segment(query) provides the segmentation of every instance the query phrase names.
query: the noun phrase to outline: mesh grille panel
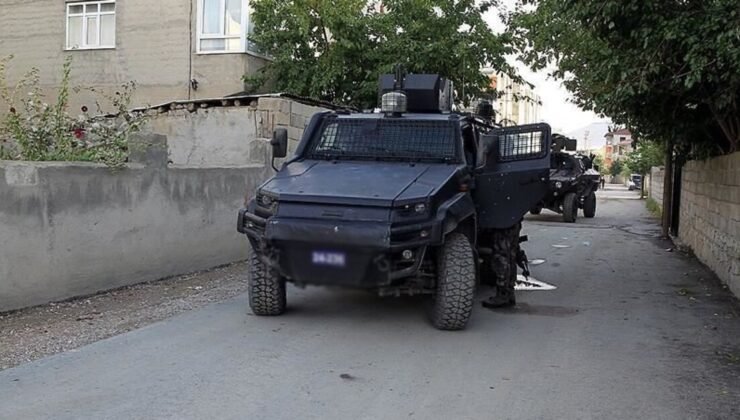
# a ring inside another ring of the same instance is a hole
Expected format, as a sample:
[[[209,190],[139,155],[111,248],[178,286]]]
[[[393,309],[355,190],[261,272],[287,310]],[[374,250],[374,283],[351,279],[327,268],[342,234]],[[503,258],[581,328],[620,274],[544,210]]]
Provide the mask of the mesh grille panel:
[[[411,160],[424,159],[451,161],[457,160],[456,145],[456,126],[454,121],[440,120],[415,120],[378,118],[368,119],[345,119],[329,118],[324,121],[320,131],[321,135],[313,143],[309,153],[309,158],[400,159],[407,159]]]
[[[532,131],[534,132],[512,133],[499,136],[499,159],[502,161],[511,161],[542,157],[546,154],[543,133],[540,131]]]

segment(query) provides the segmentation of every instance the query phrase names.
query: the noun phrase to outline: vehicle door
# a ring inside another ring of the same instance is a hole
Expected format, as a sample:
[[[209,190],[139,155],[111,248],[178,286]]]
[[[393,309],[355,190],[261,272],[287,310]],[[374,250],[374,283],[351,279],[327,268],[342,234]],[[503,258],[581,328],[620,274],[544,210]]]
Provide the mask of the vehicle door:
[[[548,191],[551,147],[551,127],[547,124],[541,123],[500,128],[494,129],[480,136],[475,181],[475,190],[473,195],[478,211],[478,223],[482,229],[501,229],[510,227],[519,222],[524,215],[544,198]]]

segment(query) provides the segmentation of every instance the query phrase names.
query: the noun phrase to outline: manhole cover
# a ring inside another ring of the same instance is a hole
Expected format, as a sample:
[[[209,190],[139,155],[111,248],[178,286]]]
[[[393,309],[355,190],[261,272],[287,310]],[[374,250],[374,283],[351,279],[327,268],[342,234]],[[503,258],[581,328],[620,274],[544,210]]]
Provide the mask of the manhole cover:
[[[515,290],[524,291],[532,291],[539,290],[543,291],[550,290],[555,290],[556,286],[550,284],[536,279],[530,276],[525,278],[523,275],[517,275],[517,280],[515,286]]]

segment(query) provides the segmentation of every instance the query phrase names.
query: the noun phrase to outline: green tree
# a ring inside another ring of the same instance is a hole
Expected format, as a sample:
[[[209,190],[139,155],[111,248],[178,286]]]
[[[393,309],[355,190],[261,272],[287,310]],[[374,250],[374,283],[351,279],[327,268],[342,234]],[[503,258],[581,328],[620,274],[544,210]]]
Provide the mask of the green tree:
[[[609,174],[614,177],[615,177],[619,176],[622,172],[623,168],[623,163],[619,160],[614,160],[610,166],[609,169]]]
[[[599,173],[602,175],[607,175],[608,173],[608,169],[605,164],[603,156],[599,155],[595,155],[593,161],[594,166],[599,168],[598,169]]]
[[[675,141],[681,152],[690,152],[697,157],[737,151],[740,146],[740,5],[737,0],[613,0],[593,1],[571,0],[520,0],[517,8],[509,17],[510,30],[523,60],[536,69],[552,68],[552,75],[563,80],[567,89],[573,93],[574,101],[583,108],[607,115],[615,122],[629,127],[637,137],[654,139],[671,144]]]
[[[247,84],[254,90],[269,83],[277,90],[365,108],[376,106],[377,100],[377,82],[380,74],[392,72],[394,65],[401,62],[409,73],[438,73],[453,81],[458,98],[466,103],[476,97],[487,97],[495,94],[490,87],[490,80],[479,71],[483,67],[490,67],[519,79],[504,57],[513,52],[507,34],[495,35],[483,19],[483,13],[496,5],[498,1],[388,0],[382,2],[383,11],[364,0],[335,1],[331,0],[255,0],[251,2],[255,27],[250,39],[272,59],[257,76],[246,77]]]
[[[651,168],[655,166],[659,166],[663,164],[663,149],[658,143],[647,141],[643,141],[638,144],[638,148],[627,155],[625,164],[631,173],[636,173],[641,175],[643,179],[641,187],[641,198],[644,198],[645,192],[645,176],[649,173]]]

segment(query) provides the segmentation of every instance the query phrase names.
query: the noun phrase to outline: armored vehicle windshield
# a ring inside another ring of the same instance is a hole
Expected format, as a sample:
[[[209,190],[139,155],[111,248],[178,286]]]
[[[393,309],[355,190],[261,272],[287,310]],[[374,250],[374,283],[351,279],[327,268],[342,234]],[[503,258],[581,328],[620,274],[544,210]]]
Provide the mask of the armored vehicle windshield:
[[[325,119],[309,145],[306,157],[310,159],[332,159],[415,161],[438,162],[451,163],[460,161],[458,148],[459,130],[459,121],[447,118],[432,118],[421,115],[417,117],[410,115],[398,118],[386,118],[377,114],[360,114],[360,116],[333,116]]]

